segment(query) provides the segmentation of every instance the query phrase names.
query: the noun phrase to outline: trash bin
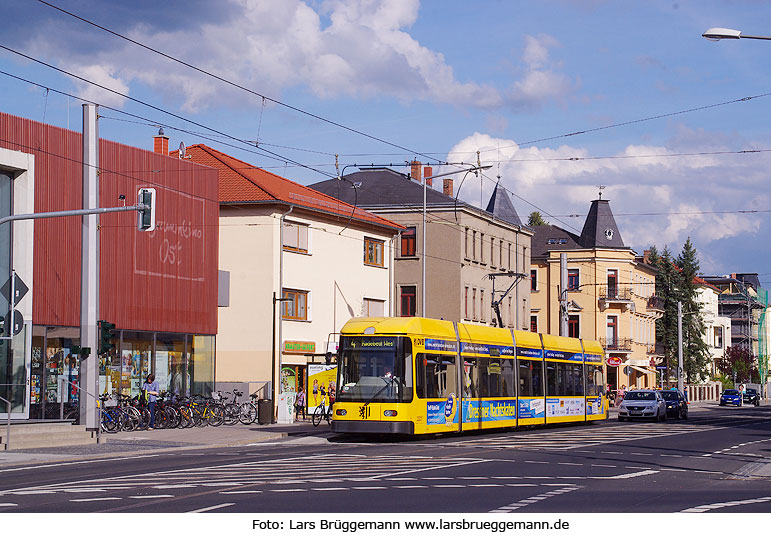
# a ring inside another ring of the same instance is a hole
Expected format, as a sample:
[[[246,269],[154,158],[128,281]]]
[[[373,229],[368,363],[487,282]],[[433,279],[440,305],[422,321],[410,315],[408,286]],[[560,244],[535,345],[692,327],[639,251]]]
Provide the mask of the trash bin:
[[[273,401],[270,399],[258,399],[258,423],[262,425],[263,424],[268,424],[272,423],[273,415]]]

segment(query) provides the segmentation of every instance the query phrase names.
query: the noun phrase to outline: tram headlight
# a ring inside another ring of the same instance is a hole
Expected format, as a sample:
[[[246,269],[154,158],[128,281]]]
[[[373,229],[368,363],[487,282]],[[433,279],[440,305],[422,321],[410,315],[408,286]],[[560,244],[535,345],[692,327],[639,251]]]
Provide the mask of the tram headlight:
[[[347,410],[345,409],[337,409],[335,412],[336,415],[340,416],[344,416],[347,414]]]
[[[395,410],[385,410],[383,413],[384,416],[389,417],[393,417],[397,416],[397,411]]]

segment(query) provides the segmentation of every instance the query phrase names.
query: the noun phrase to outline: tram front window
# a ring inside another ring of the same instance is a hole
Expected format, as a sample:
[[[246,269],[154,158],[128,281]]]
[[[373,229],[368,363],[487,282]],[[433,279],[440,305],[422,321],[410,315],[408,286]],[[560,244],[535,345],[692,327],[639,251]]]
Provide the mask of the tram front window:
[[[412,400],[413,387],[412,374],[412,355],[410,338],[401,337],[356,337],[342,337],[339,353],[339,391],[336,401],[367,402],[408,402]]]

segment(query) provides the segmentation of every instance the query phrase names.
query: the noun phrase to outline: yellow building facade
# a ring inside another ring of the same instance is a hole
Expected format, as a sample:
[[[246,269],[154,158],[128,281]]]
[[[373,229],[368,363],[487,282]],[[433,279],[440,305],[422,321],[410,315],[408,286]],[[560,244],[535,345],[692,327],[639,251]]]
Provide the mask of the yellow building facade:
[[[655,296],[656,269],[648,265],[631,248],[624,246],[607,200],[594,200],[580,236],[553,225],[535,226],[531,264],[531,330],[556,335],[560,335],[561,313],[565,308],[567,320],[565,335],[599,341],[606,352],[605,378],[613,391],[624,386],[638,388],[653,387],[658,384],[656,365],[658,361],[655,322],[663,313],[663,302]],[[564,253],[567,276],[564,288],[561,284],[561,257]]]

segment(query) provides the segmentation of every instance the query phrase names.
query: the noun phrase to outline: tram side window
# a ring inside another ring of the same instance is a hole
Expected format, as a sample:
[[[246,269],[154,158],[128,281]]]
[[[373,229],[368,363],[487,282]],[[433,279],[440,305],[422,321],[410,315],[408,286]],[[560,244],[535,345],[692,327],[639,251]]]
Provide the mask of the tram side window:
[[[478,389],[479,384],[478,359],[474,358],[464,358],[463,385],[463,391],[464,397],[476,398],[480,396]]]
[[[419,354],[416,356],[417,366],[417,395],[422,398],[446,398],[452,393],[457,394],[456,383],[456,376],[455,357],[426,354]]]
[[[559,391],[558,374],[558,369],[559,363],[547,362],[546,367],[547,395],[551,396],[555,396],[560,395]]]
[[[586,364],[585,367],[586,371],[587,387],[586,396],[596,396],[604,394],[604,382],[602,370],[602,366],[598,365]]]
[[[516,396],[515,371],[515,363],[514,359],[501,359],[501,379],[502,383],[501,392],[501,396],[514,397]]]
[[[583,370],[581,365],[577,365],[565,363],[552,362],[547,364],[547,394],[550,396],[581,396],[584,394],[583,383]]]
[[[581,364],[572,364],[574,365],[569,365],[572,371],[572,374],[574,390],[573,395],[578,396],[584,396],[584,383],[583,368]]]
[[[535,397],[544,395],[543,386],[543,362],[526,359],[519,359],[519,376],[520,390],[519,395],[522,397]]]

